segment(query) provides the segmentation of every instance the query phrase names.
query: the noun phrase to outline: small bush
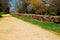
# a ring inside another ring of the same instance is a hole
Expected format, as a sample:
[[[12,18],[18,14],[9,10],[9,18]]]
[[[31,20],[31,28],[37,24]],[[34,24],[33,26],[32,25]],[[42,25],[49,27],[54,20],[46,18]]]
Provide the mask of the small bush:
[[[56,16],[57,13],[55,12],[51,12],[50,15],[52,16]]]
[[[0,17],[3,17],[1,16],[5,13],[4,12],[0,12]]]

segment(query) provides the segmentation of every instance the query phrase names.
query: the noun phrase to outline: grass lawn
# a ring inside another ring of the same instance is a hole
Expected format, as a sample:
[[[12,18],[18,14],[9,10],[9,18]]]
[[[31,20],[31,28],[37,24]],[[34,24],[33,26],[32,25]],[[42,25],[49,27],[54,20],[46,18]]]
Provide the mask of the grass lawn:
[[[60,35],[60,24],[57,24],[48,22],[44,22],[36,20],[29,18],[19,16],[12,14],[12,16],[22,20],[33,24],[40,26],[45,29],[53,32]]]

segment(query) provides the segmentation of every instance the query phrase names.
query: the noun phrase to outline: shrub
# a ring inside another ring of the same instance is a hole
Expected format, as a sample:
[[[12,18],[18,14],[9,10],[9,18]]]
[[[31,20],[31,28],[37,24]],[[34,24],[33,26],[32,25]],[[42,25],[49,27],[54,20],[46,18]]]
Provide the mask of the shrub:
[[[4,12],[0,12],[0,17],[3,17],[1,16],[5,13]]]
[[[56,16],[57,13],[55,12],[51,12],[50,15],[55,16]]]

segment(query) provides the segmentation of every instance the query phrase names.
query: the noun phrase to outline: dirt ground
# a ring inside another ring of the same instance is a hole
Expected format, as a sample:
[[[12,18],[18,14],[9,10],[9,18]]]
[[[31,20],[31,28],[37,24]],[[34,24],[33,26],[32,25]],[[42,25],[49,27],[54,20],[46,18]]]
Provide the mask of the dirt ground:
[[[25,22],[19,19],[13,17],[7,14],[8,15],[3,15],[4,17],[0,19],[0,40],[60,40],[60,36],[57,36],[57,35],[53,33],[43,29],[35,25],[31,24],[27,22]]]

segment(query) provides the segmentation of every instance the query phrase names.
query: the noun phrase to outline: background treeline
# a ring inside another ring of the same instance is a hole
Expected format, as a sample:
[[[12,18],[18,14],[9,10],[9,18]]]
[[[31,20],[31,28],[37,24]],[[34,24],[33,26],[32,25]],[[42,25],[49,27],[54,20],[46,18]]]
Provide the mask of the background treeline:
[[[15,0],[14,4],[17,6],[14,6],[16,10],[14,11],[16,12],[30,14],[28,13],[34,14],[47,15],[60,15],[60,0]],[[13,1],[11,0],[6,0],[4,1],[0,0],[0,11],[3,11],[1,10],[8,12],[8,11],[11,6],[11,4],[9,4],[9,1]],[[2,2],[1,3],[1,1],[2,1]]]
[[[60,4],[60,0],[22,0],[22,2],[19,9],[18,8],[18,12],[23,13],[30,13],[34,14],[47,15],[60,15],[60,6],[59,2]]]

